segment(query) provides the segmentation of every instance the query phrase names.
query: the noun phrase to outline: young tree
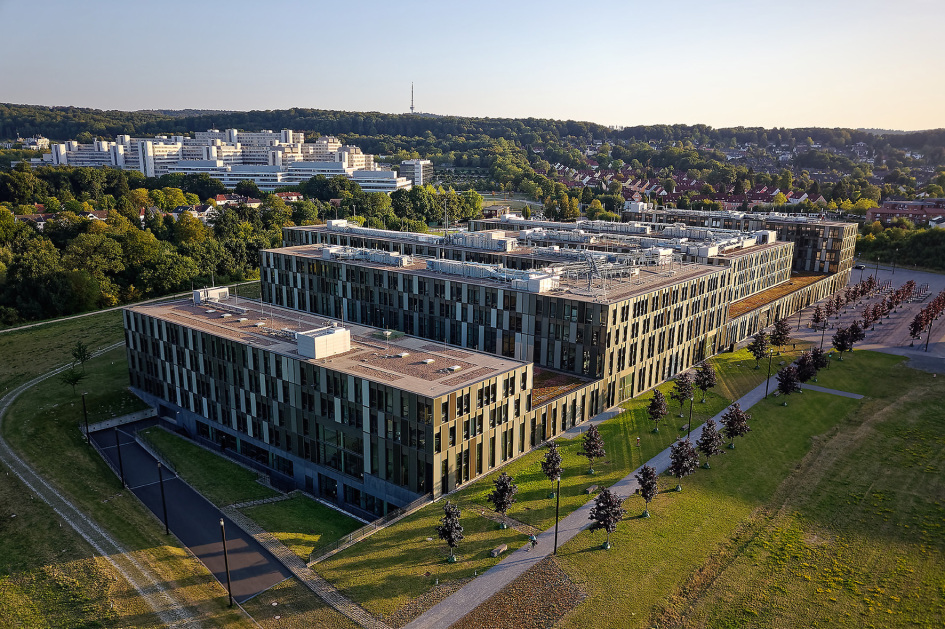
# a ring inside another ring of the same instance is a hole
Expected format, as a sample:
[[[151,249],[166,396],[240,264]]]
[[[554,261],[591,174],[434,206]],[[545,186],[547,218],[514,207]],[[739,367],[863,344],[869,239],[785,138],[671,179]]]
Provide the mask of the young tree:
[[[602,437],[596,425],[592,424],[584,434],[582,442],[583,450],[579,453],[589,459],[589,474],[594,474],[593,461],[598,458],[602,458],[606,454]]]
[[[542,473],[553,483],[560,478],[562,470],[562,458],[558,450],[556,442],[553,441],[549,443],[548,450],[541,462]],[[550,498],[555,496],[554,487],[548,496]]]
[[[812,351],[809,350],[802,353],[796,362],[797,374],[798,380],[802,383],[807,382],[815,377],[818,371]]]
[[[826,320],[835,314],[836,310],[835,309],[834,303],[832,299],[828,298],[826,301],[824,306],[825,324],[826,326]]]
[[[841,311],[845,304],[843,295],[839,293],[834,296],[834,311],[838,319],[841,315]]]
[[[784,318],[779,318],[774,323],[774,328],[769,338],[770,343],[779,349],[790,342],[790,325]]]
[[[698,464],[698,455],[688,438],[676,442],[672,447],[670,452],[671,462],[669,470],[678,480],[694,472]],[[682,491],[681,485],[677,482],[676,491]]]
[[[447,501],[443,508],[444,515],[441,519],[441,524],[436,526],[436,530],[440,539],[444,540],[448,545],[450,550],[449,563],[455,562],[454,550],[458,543],[464,539],[463,528],[460,522],[461,511],[457,505]]]
[[[734,449],[734,439],[750,432],[750,428],[747,422],[751,419],[751,415],[741,409],[739,403],[735,401],[726,411],[721,418],[721,422],[723,426],[723,435],[730,440],[729,449]]]
[[[755,370],[759,369],[760,360],[764,358],[768,353],[769,345],[768,338],[763,330],[755,334],[752,341],[748,344],[747,348],[756,361]]]
[[[622,507],[623,500],[609,489],[605,488],[598,495],[595,499],[595,505],[592,507],[589,518],[594,522],[591,526],[591,530],[603,529],[607,532],[607,539],[601,548],[610,549],[609,537],[615,531],[618,523],[624,516],[627,512]]]
[[[674,379],[674,388],[670,396],[674,400],[678,402],[680,410],[679,418],[684,417],[683,411],[683,407],[686,401],[693,397],[694,391],[693,377],[688,371],[678,374]]]
[[[654,395],[647,409],[650,418],[655,424],[654,433],[659,433],[659,423],[664,416],[668,413],[668,408],[664,397],[661,391],[654,389]]]
[[[81,366],[84,373],[84,364],[92,358],[92,353],[88,346],[79,339],[71,351],[71,355],[73,359],[73,364]]]
[[[865,339],[866,335],[864,330],[859,321],[854,320],[848,328],[848,332],[850,339],[850,350],[852,352],[854,344]]]
[[[850,334],[848,328],[839,328],[832,338],[832,344],[839,354],[839,360],[843,360],[842,354],[852,348],[852,344]]]
[[[706,469],[710,468],[709,461],[710,457],[716,455],[724,453],[722,436],[718,432],[716,424],[714,420],[710,419],[705,423],[701,436],[697,441],[696,446],[701,453],[706,456],[706,463],[702,466]]]
[[[715,370],[708,361],[702,361],[696,368],[694,380],[695,386],[702,391],[702,398],[701,403],[705,403],[707,391],[712,388],[717,384],[717,379]]]
[[[810,320],[811,326],[817,328],[822,323],[826,320],[823,310],[819,304],[815,308]]]
[[[923,332],[928,325],[927,317],[927,313],[924,308],[922,311],[918,312],[910,323],[909,330],[910,337],[913,339],[909,346],[914,346],[914,341],[920,338]]]
[[[504,517],[509,509],[516,502],[515,495],[517,492],[517,487],[512,478],[505,472],[504,472],[493,481],[495,489],[489,494],[488,499],[493,505],[495,511]],[[501,528],[506,528],[504,521]]]
[[[793,365],[788,365],[778,371],[777,375],[778,385],[778,389],[782,395],[786,396],[796,392],[801,391],[800,381],[798,375],[798,369]]]
[[[640,494],[645,501],[645,509],[642,516],[648,518],[649,516],[648,505],[658,493],[658,476],[654,468],[644,464],[635,476],[640,486]]]
[[[83,372],[77,371],[74,367],[67,370],[62,372],[58,377],[61,383],[72,387],[74,395],[76,393],[76,386],[88,376]]]

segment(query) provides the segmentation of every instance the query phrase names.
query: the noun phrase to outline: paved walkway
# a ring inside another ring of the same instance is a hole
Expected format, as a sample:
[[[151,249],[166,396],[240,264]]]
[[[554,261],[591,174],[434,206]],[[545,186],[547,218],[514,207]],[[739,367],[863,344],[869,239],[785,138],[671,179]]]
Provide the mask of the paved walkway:
[[[538,535],[538,544],[532,551],[527,544],[513,552],[504,560],[408,624],[404,629],[433,629],[449,626],[466,615],[553,552],[555,529],[553,527]],[[560,521],[558,529],[558,545],[562,545],[590,526],[589,516],[594,501],[590,501]],[[626,498],[634,494],[639,486],[635,478],[639,468],[610,487],[617,495]],[[766,382],[763,382],[737,401],[744,411],[765,398]],[[645,463],[661,474],[670,467],[670,449],[667,448]],[[859,399],[863,396],[810,385],[811,390],[851,397]],[[620,411],[612,410],[593,418],[592,423],[600,423],[617,415]],[[692,429],[691,439],[694,443],[702,434],[704,424]],[[772,376],[767,382],[772,392],[777,388],[776,376]],[[587,424],[582,424],[566,431],[571,434],[583,431]],[[719,424],[723,411],[712,418]]]
[[[836,395],[853,399],[862,399],[864,396],[860,394],[846,392],[805,383],[800,386],[804,389]]]

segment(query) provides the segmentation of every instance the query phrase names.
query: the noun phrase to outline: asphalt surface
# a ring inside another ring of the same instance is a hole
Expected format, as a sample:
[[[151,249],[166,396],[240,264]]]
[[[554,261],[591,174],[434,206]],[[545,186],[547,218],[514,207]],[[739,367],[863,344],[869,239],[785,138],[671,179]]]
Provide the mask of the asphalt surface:
[[[222,539],[219,521],[222,517],[225,522],[228,561],[234,601],[241,603],[292,576],[290,571],[279,562],[250,535],[243,531],[222,514],[220,510],[168,470],[164,468],[163,475],[169,528],[213,574],[225,587],[226,577]],[[153,421],[126,425],[117,430],[121,459],[127,487],[163,522],[161,493],[156,460],[134,440],[133,431],[154,423]],[[116,429],[92,432],[91,437],[115,470],[119,469],[119,457],[116,445]]]

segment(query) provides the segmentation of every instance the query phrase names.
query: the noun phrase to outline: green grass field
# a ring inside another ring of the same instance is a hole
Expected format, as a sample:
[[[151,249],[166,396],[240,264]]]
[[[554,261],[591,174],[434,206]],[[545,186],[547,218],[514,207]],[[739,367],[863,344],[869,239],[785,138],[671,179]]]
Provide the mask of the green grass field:
[[[61,322],[46,324],[32,328],[0,333],[0,355],[3,359],[0,363],[0,396],[30,379],[71,361],[70,351],[77,341],[81,340],[94,351],[123,339],[121,311],[113,311]]]
[[[335,541],[361,527],[362,523],[322,504],[307,496],[299,495],[282,501],[247,508],[242,511],[272,534],[303,560],[308,561],[313,548]]]
[[[212,453],[184,438],[157,427],[153,427],[141,432],[143,438],[167,461],[174,467],[178,475],[214,504],[220,506],[273,497],[279,493],[257,482],[258,474],[239,465],[218,454]]]
[[[359,629],[359,625],[329,607],[297,580],[293,578],[285,581],[243,603],[243,607],[253,618],[259,627],[266,629]]]

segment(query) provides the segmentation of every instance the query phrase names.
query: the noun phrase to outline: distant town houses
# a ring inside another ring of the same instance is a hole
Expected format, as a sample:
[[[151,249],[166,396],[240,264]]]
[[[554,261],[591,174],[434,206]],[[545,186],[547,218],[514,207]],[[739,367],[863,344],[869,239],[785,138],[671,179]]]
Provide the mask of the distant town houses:
[[[32,166],[57,166],[110,167],[138,171],[148,177],[157,177],[171,173],[194,174],[204,173],[232,189],[241,181],[253,181],[261,191],[272,192],[280,188],[301,184],[318,175],[329,177],[342,176],[355,181],[367,192],[391,192],[412,187],[411,180],[376,164],[373,155],[363,153],[359,147],[343,144],[334,136],[322,136],[313,142],[305,142],[304,134],[290,130],[250,132],[229,129],[222,131],[212,129],[204,132],[195,132],[194,137],[176,136],[159,136],[141,139],[119,134],[114,141],[96,140],[90,144],[81,144],[75,141],[46,145],[50,152],[30,161]]]
[[[906,219],[916,225],[931,225],[933,221],[942,219],[945,215],[945,198],[927,198],[914,201],[887,200],[879,207],[868,210],[866,214],[866,220],[870,222],[877,221],[884,224],[892,223],[899,219]]]
[[[50,140],[40,135],[35,136],[28,138],[17,137],[16,140],[7,142],[0,142],[0,148],[7,149],[19,148],[25,150],[49,150],[50,144]]]

